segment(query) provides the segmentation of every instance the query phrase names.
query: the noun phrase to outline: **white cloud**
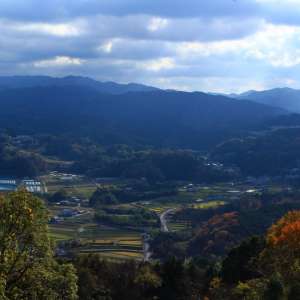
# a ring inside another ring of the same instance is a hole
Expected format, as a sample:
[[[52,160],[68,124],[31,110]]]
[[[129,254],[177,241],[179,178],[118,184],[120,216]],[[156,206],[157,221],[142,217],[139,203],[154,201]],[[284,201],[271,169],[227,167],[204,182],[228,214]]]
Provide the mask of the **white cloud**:
[[[95,77],[104,80],[138,81],[163,87],[176,87],[188,90],[207,90],[230,91],[283,85],[296,86],[300,73],[300,0],[217,0],[213,1],[195,0],[188,2],[180,0],[121,0],[46,0],[42,3],[46,8],[37,15],[33,8],[37,7],[38,0],[22,0],[22,5],[16,0],[2,0],[0,4],[0,28],[1,32],[0,41],[1,73],[23,70],[27,73],[47,73],[65,75],[72,73]]]
[[[71,37],[80,35],[81,31],[78,26],[76,26],[69,24],[54,24],[38,23],[34,23],[32,24],[25,24],[18,26],[17,30],[38,33],[42,33],[56,36],[65,37],[71,36]]]
[[[77,58],[70,57],[66,56],[58,56],[52,59],[43,60],[35,62],[33,63],[34,67],[42,68],[55,67],[67,66],[74,65],[80,65],[84,63],[84,60]]]
[[[251,58],[257,59],[276,67],[292,67],[298,65],[300,62],[300,52],[299,45],[300,27],[296,26],[276,25],[266,24],[264,30],[257,33],[253,36],[245,39],[243,47],[244,49],[245,55]]]
[[[151,32],[157,31],[166,27],[168,24],[169,23],[167,19],[156,17],[155,17],[151,19],[147,27],[149,31],[153,31]]]
[[[299,47],[300,43],[300,27],[292,26],[265,24],[261,31],[239,40],[218,41],[205,43],[201,42],[193,42],[179,43],[176,48],[176,52],[181,59],[188,59],[193,57],[205,57],[231,55],[234,57],[239,57],[241,61],[247,59],[259,60],[266,64],[278,67],[291,67],[300,64],[300,51]]]
[[[39,34],[49,35],[61,37],[74,37],[78,36],[83,33],[84,27],[84,23],[79,21],[72,23],[43,23],[37,22],[39,23],[27,22],[13,22],[1,19],[0,22],[0,27],[6,30],[16,31],[20,33]]]
[[[101,52],[102,51],[106,53],[111,53],[113,46],[113,41],[109,41],[104,43],[98,48]]]
[[[150,71],[158,72],[162,70],[171,69],[175,68],[175,64],[172,58],[165,57],[165,58],[158,59],[156,60],[152,60],[148,62],[138,64],[138,66],[139,66],[144,69]]]

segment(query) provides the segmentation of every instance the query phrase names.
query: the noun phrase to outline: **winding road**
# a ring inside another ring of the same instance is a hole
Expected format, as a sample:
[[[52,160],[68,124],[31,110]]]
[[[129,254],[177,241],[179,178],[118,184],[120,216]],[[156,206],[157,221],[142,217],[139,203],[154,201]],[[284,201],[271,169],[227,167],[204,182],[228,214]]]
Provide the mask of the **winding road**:
[[[144,237],[144,243],[143,247],[144,257],[144,261],[147,262],[150,260],[152,253],[150,251],[150,242],[149,244],[150,236],[147,234],[145,234]]]
[[[175,208],[171,208],[165,211],[161,214],[160,215],[161,229],[162,232],[169,232],[169,230],[167,224],[167,219],[168,215],[176,211],[176,209]]]
[[[167,219],[168,215],[176,211],[176,209],[175,208],[171,208],[169,209],[168,209],[159,215],[161,226],[161,232],[169,232],[169,229],[167,225]],[[144,257],[144,261],[146,261],[146,262],[150,260],[152,254],[150,251],[150,242],[149,244],[150,237],[148,234],[144,234],[143,241],[144,239],[143,247]]]

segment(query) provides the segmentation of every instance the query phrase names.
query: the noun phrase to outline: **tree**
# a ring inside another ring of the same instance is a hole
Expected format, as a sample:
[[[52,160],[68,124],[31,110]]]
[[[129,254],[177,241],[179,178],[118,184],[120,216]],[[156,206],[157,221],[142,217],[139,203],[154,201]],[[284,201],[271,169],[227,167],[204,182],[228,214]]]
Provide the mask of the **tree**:
[[[268,245],[273,248],[283,248],[296,254],[300,254],[300,211],[291,211],[284,216],[276,223],[271,227],[268,233],[267,238]]]
[[[300,252],[300,211],[291,211],[285,215],[269,229],[266,240],[267,240],[267,246],[265,250],[262,255],[262,261],[269,265],[269,268],[267,268],[270,274],[274,272],[274,270],[278,272],[285,278],[290,279],[294,276],[295,272],[295,264],[299,258]]]
[[[280,279],[276,276],[273,276],[268,283],[266,289],[264,293],[264,299],[267,300],[279,300],[283,299],[284,295],[284,286]]]
[[[62,201],[68,199],[69,196],[67,190],[65,189],[61,189],[59,190],[49,197],[49,202],[57,202]]]
[[[53,253],[49,236],[47,223],[48,219],[47,212],[43,204],[40,200],[24,190],[0,196],[0,283],[1,299],[69,299],[76,299],[77,288],[76,281],[77,280],[73,266],[68,264],[58,264],[53,257]]]
[[[119,203],[115,195],[108,190],[103,188],[98,188],[92,195],[89,201],[90,205],[90,206],[95,207],[103,205],[111,205]]]
[[[265,242],[264,238],[260,237],[253,237],[243,242],[237,247],[233,248],[228,254],[224,260],[222,264],[222,271],[221,269],[222,280],[228,284],[232,284],[247,280],[254,278],[258,275],[255,269],[254,261],[256,260],[258,256],[265,246]]]
[[[279,295],[279,290],[281,294],[289,296],[295,294],[299,287],[298,283],[300,278],[300,267],[299,263],[300,247],[300,211],[290,211],[274,224],[271,227],[268,231],[266,239],[267,243],[265,249],[262,253],[260,259],[260,266],[261,272],[269,281],[267,288],[266,293],[270,295],[268,299],[275,299],[274,294]],[[273,277],[275,273],[277,277]]]
[[[212,294],[215,299],[243,299],[248,300],[270,299],[274,300],[291,299],[295,300],[300,299],[300,259],[300,211],[290,211],[270,227],[265,238],[265,243],[263,239],[253,238],[248,241],[244,242],[238,247],[230,251],[228,255],[223,262],[221,274],[222,278],[221,284],[217,285],[213,285]],[[211,285],[214,283],[212,279]]]

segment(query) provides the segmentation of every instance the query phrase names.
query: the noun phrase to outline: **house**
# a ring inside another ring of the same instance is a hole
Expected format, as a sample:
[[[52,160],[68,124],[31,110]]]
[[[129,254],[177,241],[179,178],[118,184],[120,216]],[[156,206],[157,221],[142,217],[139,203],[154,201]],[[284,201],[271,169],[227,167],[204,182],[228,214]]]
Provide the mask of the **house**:
[[[200,199],[195,200],[195,202],[199,203],[204,201],[205,200],[198,198]]]
[[[2,192],[9,191],[15,191],[17,188],[17,184],[15,179],[9,178],[1,178],[0,181],[0,191],[4,191]]]
[[[42,193],[43,191],[41,182],[37,180],[31,179],[26,180],[28,179],[22,181],[22,185],[24,186],[27,191],[34,193]]]

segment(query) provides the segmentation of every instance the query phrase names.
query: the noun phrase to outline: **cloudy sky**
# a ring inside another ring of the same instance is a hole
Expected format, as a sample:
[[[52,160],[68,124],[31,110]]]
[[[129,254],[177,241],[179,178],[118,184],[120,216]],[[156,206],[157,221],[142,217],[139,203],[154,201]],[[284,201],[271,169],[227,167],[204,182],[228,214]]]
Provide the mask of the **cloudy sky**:
[[[75,75],[89,76],[102,81],[112,80],[119,82],[138,82],[165,88],[222,92],[238,92],[250,89],[264,89],[281,86],[300,87],[300,0],[41,0],[0,0],[0,75],[32,75],[43,74],[56,76]]]

